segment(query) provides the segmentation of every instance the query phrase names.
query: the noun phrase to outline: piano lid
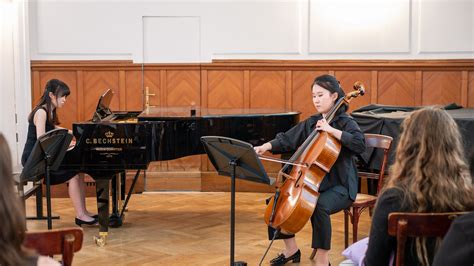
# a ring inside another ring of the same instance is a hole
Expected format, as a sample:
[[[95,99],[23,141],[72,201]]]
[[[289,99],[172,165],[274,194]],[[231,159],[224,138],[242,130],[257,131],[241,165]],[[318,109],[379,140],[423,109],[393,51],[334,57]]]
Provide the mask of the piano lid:
[[[234,108],[230,109],[218,108],[204,108],[197,106],[188,107],[150,107],[144,110],[138,117],[140,120],[155,119],[186,119],[222,117],[244,117],[246,116],[251,117],[258,116],[291,115],[299,114],[301,112],[292,111],[282,108]]]

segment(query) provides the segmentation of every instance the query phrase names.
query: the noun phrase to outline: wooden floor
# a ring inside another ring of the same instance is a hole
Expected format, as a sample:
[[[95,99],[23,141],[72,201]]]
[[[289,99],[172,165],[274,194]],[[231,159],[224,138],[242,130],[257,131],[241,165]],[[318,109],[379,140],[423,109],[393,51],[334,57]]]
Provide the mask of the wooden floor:
[[[85,235],[83,249],[74,256],[74,265],[228,265],[230,245],[230,193],[218,192],[214,193],[194,192],[187,193],[171,192],[133,194],[122,228],[110,228],[107,246],[100,248],[94,244],[93,236],[98,234],[98,226],[84,228]],[[263,214],[265,207],[265,199],[271,195],[266,193],[236,193],[236,226],[235,259],[245,261],[250,265],[257,265],[268,244],[266,226],[263,221]],[[341,255],[344,243],[343,213],[331,215],[333,228],[332,249],[329,257],[333,266],[346,259]],[[60,215],[62,219],[53,221],[53,228],[61,228],[74,226],[74,212],[69,198],[53,199],[53,215]],[[302,259],[300,265],[311,265],[315,264],[308,258],[311,252],[311,227],[309,221],[305,227],[297,236],[297,241],[302,252]],[[367,236],[370,226],[370,218],[366,211],[361,218],[359,228],[359,237]],[[275,241],[266,259],[264,265],[283,248],[283,241]],[[46,230],[46,221],[27,221],[28,230]],[[27,200],[27,215],[34,215],[34,197]],[[87,203],[91,212],[96,208],[95,198],[88,198]]]

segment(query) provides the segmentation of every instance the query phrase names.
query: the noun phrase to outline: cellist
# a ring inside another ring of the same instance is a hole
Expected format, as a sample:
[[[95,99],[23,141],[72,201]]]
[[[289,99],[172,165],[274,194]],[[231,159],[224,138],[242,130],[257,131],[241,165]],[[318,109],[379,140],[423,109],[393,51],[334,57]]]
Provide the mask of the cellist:
[[[330,124],[326,122],[325,117],[338,99],[346,96],[335,77],[328,75],[323,75],[316,78],[312,85],[312,102],[318,113],[301,122],[286,132],[277,134],[276,139],[254,148],[259,155],[269,151],[276,154],[296,151],[313,130],[324,131],[333,136],[340,141],[342,147],[339,156],[330,171],[324,178],[319,189],[320,195],[311,220],[313,232],[312,237],[312,248],[317,249],[315,259],[317,265],[329,265],[329,260],[328,256],[331,243],[331,227],[330,214],[338,212],[350,206],[355,199],[358,187],[358,179],[356,166],[354,160],[354,155],[364,152],[365,148],[364,136],[356,122],[346,113],[348,106],[344,105],[340,107]],[[296,242],[295,235],[285,235],[280,233],[277,239],[284,239],[285,250],[269,262],[273,265],[282,265],[289,261],[300,262],[301,253]],[[273,238],[273,228],[269,227],[269,239]]]

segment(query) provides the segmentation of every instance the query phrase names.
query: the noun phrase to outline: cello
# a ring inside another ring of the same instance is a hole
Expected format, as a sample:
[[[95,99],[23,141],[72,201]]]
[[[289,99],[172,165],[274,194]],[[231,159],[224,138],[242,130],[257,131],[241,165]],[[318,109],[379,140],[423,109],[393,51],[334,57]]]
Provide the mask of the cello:
[[[297,150],[289,160],[285,160],[277,159],[261,155],[258,156],[264,160],[283,162],[286,165],[279,171],[277,180],[281,180],[285,176],[285,181],[281,184],[277,184],[275,195],[271,197],[270,201],[267,206],[264,217],[265,223],[276,230],[272,242],[280,231],[285,234],[294,234],[300,231],[307,222],[313,213],[316,206],[319,195],[319,187],[325,177],[337,159],[341,149],[341,145],[339,141],[327,132],[314,130]],[[336,113],[343,104],[348,104],[354,98],[365,93],[364,85],[360,82],[355,82],[353,91],[338,99],[325,118],[329,124],[334,118]],[[293,166],[289,174],[286,173],[290,165]]]

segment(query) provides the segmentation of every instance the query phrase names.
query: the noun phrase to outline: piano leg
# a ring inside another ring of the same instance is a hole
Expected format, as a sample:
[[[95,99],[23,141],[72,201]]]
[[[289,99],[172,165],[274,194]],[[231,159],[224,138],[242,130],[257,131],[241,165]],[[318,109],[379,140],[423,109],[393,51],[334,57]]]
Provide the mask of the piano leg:
[[[119,173],[113,178],[112,179],[112,213],[109,219],[109,226],[115,228],[122,226],[123,222],[122,218],[119,213],[119,205],[121,203],[119,198],[119,194],[121,194],[121,186],[119,178],[121,178],[122,174],[123,173]]]
[[[121,177],[120,187],[121,185],[120,190],[120,200],[123,201],[125,200],[126,192],[126,171],[125,171],[120,175]]]
[[[99,232],[99,236],[95,236],[94,239],[97,246],[102,247],[106,245],[106,239],[108,234],[109,216],[109,189],[110,191],[109,179],[105,178],[106,179],[96,179],[96,186],[97,204],[98,210]]]

